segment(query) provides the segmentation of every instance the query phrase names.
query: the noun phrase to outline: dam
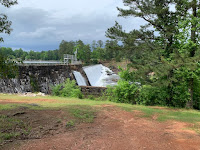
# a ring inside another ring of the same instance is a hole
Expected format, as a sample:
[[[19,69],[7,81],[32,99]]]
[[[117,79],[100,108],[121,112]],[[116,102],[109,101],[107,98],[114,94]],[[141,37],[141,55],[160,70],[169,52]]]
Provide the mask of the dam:
[[[41,92],[47,94],[51,94],[51,91],[52,87],[58,84],[63,83],[68,77],[72,80],[76,80],[77,84],[78,85],[83,89],[89,91],[90,91],[91,88],[96,91],[100,89],[104,89],[108,85],[116,85],[119,78],[119,76],[114,73],[108,68],[104,66],[101,64],[83,67],[82,66],[81,64],[77,65],[73,65],[57,64],[49,63],[51,64],[30,64],[20,65],[18,66],[19,70],[19,74],[16,78],[12,79],[0,79],[0,93],[16,93],[37,92]]]

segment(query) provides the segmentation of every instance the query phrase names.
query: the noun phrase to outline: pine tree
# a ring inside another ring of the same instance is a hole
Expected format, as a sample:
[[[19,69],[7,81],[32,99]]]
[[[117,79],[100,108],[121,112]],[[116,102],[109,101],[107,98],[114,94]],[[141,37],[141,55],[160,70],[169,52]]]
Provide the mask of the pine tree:
[[[133,17],[139,17],[143,19],[148,23],[144,26],[142,25],[140,30],[134,30],[128,33],[127,34],[117,22],[114,27],[109,28],[106,33],[109,38],[121,40],[123,43],[122,49],[126,55],[127,58],[131,60],[131,66],[136,70],[135,79],[144,84],[153,84],[157,86],[165,86],[168,93],[166,100],[168,104],[174,103],[173,101],[177,99],[177,90],[183,90],[184,85],[186,87],[185,91],[186,95],[191,95],[185,100],[188,101],[188,107],[194,107],[195,87],[198,82],[199,84],[198,69],[199,49],[200,49],[198,40],[199,36],[199,26],[200,16],[199,12],[200,2],[196,0],[189,1],[185,0],[123,0],[124,4],[129,9],[118,8],[119,12],[119,16],[124,17],[132,16]],[[150,75],[151,71],[155,74],[152,79]],[[200,92],[195,95],[200,95]]]

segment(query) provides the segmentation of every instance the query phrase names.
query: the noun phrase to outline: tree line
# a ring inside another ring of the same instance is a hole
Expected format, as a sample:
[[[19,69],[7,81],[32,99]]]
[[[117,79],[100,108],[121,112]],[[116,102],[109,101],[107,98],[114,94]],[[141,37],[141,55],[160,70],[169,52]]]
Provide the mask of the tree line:
[[[31,50],[29,51],[25,51],[20,48],[20,49],[13,50],[12,48],[0,47],[0,54],[5,57],[12,60],[23,60],[21,61],[28,60],[61,60],[62,62],[64,54],[71,54],[73,55],[77,48],[78,53],[77,55],[78,59],[88,64],[90,63],[94,63],[103,60],[108,60],[115,59],[119,61],[120,61],[121,56],[119,52],[120,51],[115,50],[120,47],[119,46],[117,40],[107,40],[104,45],[104,42],[100,40],[96,41],[94,40],[91,45],[87,44],[84,44],[84,42],[80,40],[76,41],[68,41],[62,40],[59,46],[59,49],[53,50],[43,51],[39,52]]]

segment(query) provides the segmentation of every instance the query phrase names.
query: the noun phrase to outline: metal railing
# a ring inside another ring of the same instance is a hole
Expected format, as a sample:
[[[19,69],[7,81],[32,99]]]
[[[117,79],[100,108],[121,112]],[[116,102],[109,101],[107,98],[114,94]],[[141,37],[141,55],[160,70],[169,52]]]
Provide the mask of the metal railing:
[[[70,64],[74,65],[78,64],[82,64],[82,62],[77,60],[77,59],[76,55],[64,54],[64,64]]]

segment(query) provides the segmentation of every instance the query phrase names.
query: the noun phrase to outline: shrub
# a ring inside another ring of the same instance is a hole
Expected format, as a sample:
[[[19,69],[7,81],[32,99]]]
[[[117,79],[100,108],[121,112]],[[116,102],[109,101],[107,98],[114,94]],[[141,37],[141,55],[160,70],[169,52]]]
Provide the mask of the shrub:
[[[121,72],[119,74],[122,79],[118,81],[118,85],[113,87],[108,87],[106,93],[108,100],[117,102],[126,103],[136,104],[149,105],[157,105],[177,107],[182,108],[187,107],[189,102],[191,102],[191,98],[193,98],[192,104],[195,109],[200,109],[200,64],[196,70],[191,70],[185,67],[182,67],[173,71],[171,77],[171,81],[166,81],[166,77],[162,82],[163,78],[158,78],[154,81],[153,79],[148,79],[152,82],[146,82],[146,85],[140,86],[140,82],[135,82],[135,72],[130,72],[129,69],[124,70],[120,68]],[[157,84],[160,82],[162,84]],[[191,97],[191,93],[193,94]]]
[[[107,91],[108,95],[110,101],[112,101],[124,103],[129,103],[134,104],[136,103],[136,99],[138,94],[138,86],[134,83],[130,83],[127,81],[123,80],[119,80],[118,83],[118,85],[114,87],[108,87]]]
[[[167,93],[165,88],[160,88],[154,87],[150,85],[146,85],[142,86],[139,90],[139,95],[137,99],[136,98],[136,102],[137,104],[150,105],[166,105],[166,99],[168,95],[168,93]]]
[[[88,99],[93,100],[95,100],[95,97],[92,95],[90,95],[89,94]]]
[[[80,87],[77,86],[75,81],[74,80],[70,80],[69,77],[64,83],[60,84],[57,85],[52,88],[52,94],[55,96],[70,97],[75,97],[82,98],[83,96],[81,92],[81,91]]]

